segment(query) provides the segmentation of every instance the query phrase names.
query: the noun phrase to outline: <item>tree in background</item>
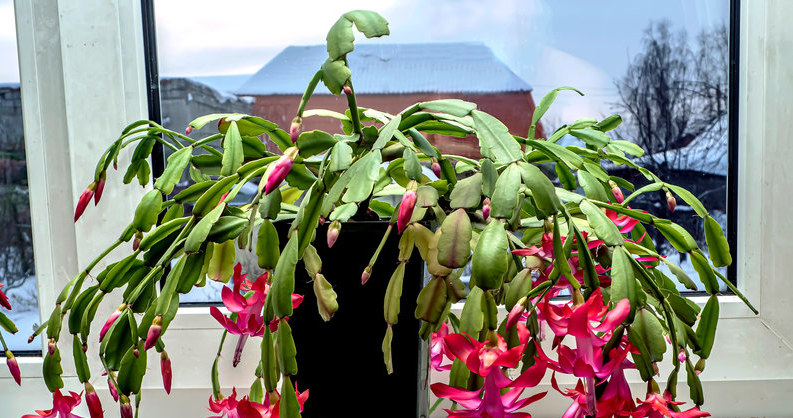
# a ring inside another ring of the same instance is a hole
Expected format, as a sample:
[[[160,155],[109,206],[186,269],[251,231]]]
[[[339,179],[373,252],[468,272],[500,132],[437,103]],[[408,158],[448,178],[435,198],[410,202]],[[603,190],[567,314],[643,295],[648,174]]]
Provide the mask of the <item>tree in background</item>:
[[[615,110],[623,115],[624,123],[617,135],[643,146],[652,157],[645,162],[647,167],[663,177],[668,170],[684,168],[695,171],[707,168],[702,166],[712,163],[713,158],[704,158],[704,154],[700,155],[666,152],[687,146],[697,140],[697,146],[716,151],[716,142],[724,140],[727,129],[728,95],[728,31],[726,25],[717,26],[700,34],[694,48],[690,45],[685,31],[673,33],[667,20],[650,24],[645,32],[642,51],[634,57],[625,74],[616,84],[620,98]]]

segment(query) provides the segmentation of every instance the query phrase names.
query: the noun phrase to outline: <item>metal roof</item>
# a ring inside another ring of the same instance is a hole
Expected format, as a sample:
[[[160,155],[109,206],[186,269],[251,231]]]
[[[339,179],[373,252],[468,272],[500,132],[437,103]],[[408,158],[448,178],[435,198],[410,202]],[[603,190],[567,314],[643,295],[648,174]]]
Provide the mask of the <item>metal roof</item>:
[[[458,43],[390,44],[360,44],[347,56],[356,93],[363,94],[449,93],[486,93],[531,91],[531,87],[493,54],[489,47],[479,42],[462,42]],[[256,95],[303,94],[306,85],[327,58],[327,51],[325,45],[289,46],[271,60],[239,88],[235,93],[245,95]],[[315,94],[330,94],[325,86],[319,86]]]

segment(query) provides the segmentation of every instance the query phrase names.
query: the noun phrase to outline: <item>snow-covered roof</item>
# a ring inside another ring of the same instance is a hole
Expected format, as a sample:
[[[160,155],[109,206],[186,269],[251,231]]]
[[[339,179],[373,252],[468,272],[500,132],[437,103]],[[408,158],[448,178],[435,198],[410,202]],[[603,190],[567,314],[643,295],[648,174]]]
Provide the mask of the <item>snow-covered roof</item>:
[[[665,163],[669,170],[683,171],[688,170],[727,177],[728,171],[728,136],[726,130],[722,136],[706,138],[699,137],[695,139],[688,145],[681,148],[642,156],[633,160],[638,164],[644,166],[651,162],[655,165]]]
[[[531,91],[531,86],[518,76],[485,45],[477,42],[397,44],[358,44],[348,58],[356,92],[362,94],[395,94],[441,92],[446,93],[486,93]],[[237,90],[237,94],[251,95],[303,94],[306,85],[327,58],[326,45],[289,46],[272,59]],[[329,94],[326,88],[319,87],[314,94]]]

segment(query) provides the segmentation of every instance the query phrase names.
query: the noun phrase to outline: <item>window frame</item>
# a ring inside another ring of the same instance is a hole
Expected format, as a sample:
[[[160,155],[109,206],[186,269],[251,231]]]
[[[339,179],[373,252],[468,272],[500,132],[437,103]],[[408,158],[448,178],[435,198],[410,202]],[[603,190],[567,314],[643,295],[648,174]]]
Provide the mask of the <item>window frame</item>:
[[[46,317],[58,290],[125,226],[119,220],[131,215],[142,191],[122,187],[116,172],[110,174],[101,212],[115,214],[115,220],[96,214],[91,222],[71,223],[73,204],[92,173],[97,150],[103,149],[129,121],[146,117],[147,93],[142,36],[141,3],[131,0],[110,4],[96,0],[70,4],[53,0],[15,0],[26,138],[41,317]],[[737,150],[737,179],[734,205],[737,224],[734,245],[738,286],[761,312],[755,317],[736,296],[719,296],[721,318],[716,345],[702,377],[707,402],[704,408],[716,416],[788,415],[787,397],[793,390],[793,304],[788,303],[788,272],[793,270],[793,257],[778,237],[793,236],[793,224],[781,208],[793,206],[793,177],[788,159],[793,157],[793,143],[784,136],[789,116],[784,110],[793,108],[793,96],[778,93],[793,91],[793,81],[785,75],[793,60],[785,51],[793,32],[788,22],[793,16],[793,3],[766,1],[740,1],[740,45],[735,47],[739,65],[737,97]],[[163,395],[156,356],[149,356],[149,371],[144,381],[143,416],[201,413],[211,389],[209,371],[220,337],[220,327],[208,314],[208,307],[181,307],[169,330],[167,341],[174,372],[172,396]],[[32,406],[46,406],[49,398],[40,376],[41,358],[20,358],[25,387],[17,388],[7,373],[0,373],[0,391],[15,396],[3,409],[12,415],[29,412]],[[220,371],[224,392],[249,386],[258,350],[255,344],[247,344],[241,366],[235,369],[224,361]],[[538,416],[556,414],[568,406],[568,399],[550,395],[531,409]],[[67,388],[79,388],[71,362],[68,337],[61,342]],[[112,405],[102,378],[96,372],[95,385],[103,400]],[[97,16],[112,16],[88,31],[84,22],[96,20]],[[105,317],[116,305],[107,301],[96,317]],[[103,69],[99,76],[85,69],[88,62]],[[633,377],[634,394],[641,397],[643,386]],[[230,359],[234,344],[226,344],[222,357]],[[678,393],[687,393],[683,376]],[[704,305],[704,297],[694,296],[692,300]],[[551,390],[546,380],[538,390]],[[741,338],[741,345],[729,341],[734,336]],[[101,370],[94,362],[91,370]],[[194,359],[202,359],[197,368]]]

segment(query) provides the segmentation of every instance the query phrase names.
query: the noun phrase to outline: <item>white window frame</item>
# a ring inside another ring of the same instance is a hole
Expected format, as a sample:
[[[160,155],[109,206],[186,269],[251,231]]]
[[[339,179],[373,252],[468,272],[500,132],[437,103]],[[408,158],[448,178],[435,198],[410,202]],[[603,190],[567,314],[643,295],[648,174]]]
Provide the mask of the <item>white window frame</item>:
[[[71,223],[75,199],[90,180],[97,156],[128,122],[146,117],[146,92],[139,2],[133,0],[101,1],[15,0],[34,244],[41,315],[46,318],[62,285],[119,233],[130,219],[143,190],[121,185],[119,172],[109,173],[108,185],[99,209],[90,208],[78,224]],[[789,136],[789,110],[793,108],[793,82],[788,69],[793,67],[793,58],[788,49],[793,41],[793,1],[754,0],[741,3],[740,35],[738,255],[738,285],[761,312],[756,317],[734,296],[719,297],[721,313],[716,345],[702,377],[707,402],[704,408],[716,416],[790,416],[787,399],[793,391],[793,312],[788,273],[793,270],[793,247],[783,245],[782,237],[793,237],[793,225],[788,214],[793,204],[793,142]],[[208,308],[184,307],[170,327],[165,340],[174,366],[173,394],[168,398],[160,388],[158,357],[152,354],[144,388],[143,416],[202,416],[210,390],[209,370],[220,336],[220,327],[208,314]],[[6,372],[0,372],[0,393],[4,393],[3,412],[14,417],[48,405],[48,394],[40,376],[41,358],[20,358],[24,388],[17,388]],[[224,388],[249,386],[258,354],[257,343],[249,343],[240,366],[233,370],[226,360],[220,371]],[[551,394],[531,409],[535,416],[558,416],[569,403],[567,398]],[[70,359],[70,340],[61,341],[67,389],[80,390]],[[110,414],[113,410],[97,364],[92,364],[94,380]],[[97,316],[105,317],[116,305],[107,301]],[[234,340],[228,340],[223,356],[230,360]],[[637,377],[634,394],[640,397],[644,390]],[[688,393],[682,380],[678,392]]]

